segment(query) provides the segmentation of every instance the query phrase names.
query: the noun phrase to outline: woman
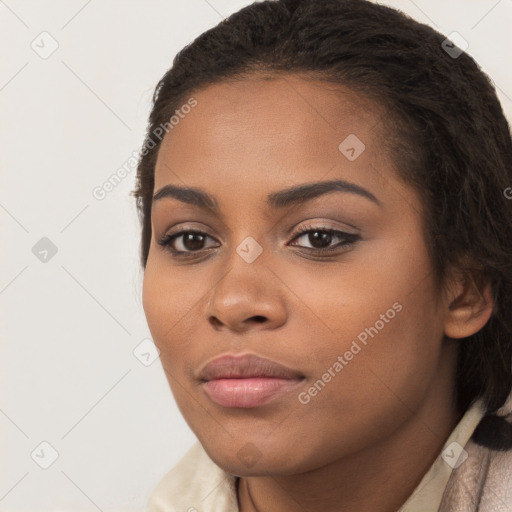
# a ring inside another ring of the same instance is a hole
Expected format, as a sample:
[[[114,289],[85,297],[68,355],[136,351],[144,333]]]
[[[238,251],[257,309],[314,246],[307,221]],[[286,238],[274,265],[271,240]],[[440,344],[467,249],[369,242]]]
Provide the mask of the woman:
[[[509,472],[512,465],[510,410],[505,403],[512,387],[512,200],[512,139],[493,87],[474,61],[446,37],[392,9],[362,0],[280,0],[257,2],[237,12],[184,48],[157,86],[135,190],[142,226],[143,304],[148,323],[176,402],[198,442],[154,490],[147,511],[284,512],[306,511],[479,511],[512,509]]]

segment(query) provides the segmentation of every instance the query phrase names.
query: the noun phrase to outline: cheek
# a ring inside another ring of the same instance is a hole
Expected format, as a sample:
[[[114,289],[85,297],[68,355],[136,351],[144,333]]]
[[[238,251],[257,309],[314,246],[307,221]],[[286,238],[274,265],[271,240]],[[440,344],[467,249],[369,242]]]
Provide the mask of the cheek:
[[[211,269],[202,271],[172,267],[163,255],[150,253],[144,274],[142,296],[143,306],[147,322],[154,342],[160,352],[160,360],[173,394],[182,413],[187,417],[186,408],[193,408],[190,403],[190,373],[197,365],[197,361],[201,359],[204,347],[204,340],[208,338],[201,335],[201,329],[208,329],[207,316],[205,309],[206,298],[216,279]]]
[[[143,280],[142,299],[143,307],[147,322],[155,343],[159,346],[162,340],[160,334],[164,326],[164,319],[169,318],[170,311],[166,305],[170,297],[166,294],[166,282],[159,278],[159,273],[154,263],[152,263],[150,256],[147,263]]]
[[[441,348],[441,343],[435,340],[443,335],[417,308],[405,302],[402,309],[383,326],[373,317],[339,319],[338,333],[345,329],[347,334],[336,339],[319,340],[314,351],[314,360],[309,359],[311,372],[300,396],[295,397],[294,413],[285,422],[294,439],[309,439],[314,432],[314,449],[310,455],[312,464],[317,456],[328,459],[340,450],[350,453],[379,440],[393,431],[419,409],[437,375]],[[340,439],[347,440],[346,444],[340,443]]]
[[[297,314],[305,314],[306,319],[297,333],[309,333],[298,338],[305,341],[298,357],[307,362],[311,370],[308,386],[314,385],[304,398],[322,408],[335,403],[334,416],[340,410],[340,419],[348,411],[354,414],[358,407],[365,403],[375,411],[393,410],[394,404],[403,409],[405,403],[415,408],[424,395],[436,372],[442,347],[443,326],[441,317],[435,307],[430,269],[421,239],[410,232],[409,245],[398,251],[398,242],[390,240],[363,251],[346,265],[340,265],[324,275],[313,269],[302,273],[299,280],[288,277],[288,282],[293,282],[294,296],[299,298],[294,309]],[[305,342],[314,338],[314,350]]]
[[[163,354],[167,353],[176,339],[176,335],[182,325],[193,312],[192,308],[199,298],[198,292],[190,281],[184,288],[183,283],[176,279],[176,273],[160,264],[150,257],[146,266],[143,282],[142,299],[145,316],[154,341],[157,346]]]

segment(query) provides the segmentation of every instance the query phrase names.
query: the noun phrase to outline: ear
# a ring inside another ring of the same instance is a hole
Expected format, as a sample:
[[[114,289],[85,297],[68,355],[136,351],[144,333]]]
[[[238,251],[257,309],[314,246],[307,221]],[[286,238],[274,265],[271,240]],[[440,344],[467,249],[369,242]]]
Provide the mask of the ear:
[[[490,284],[484,281],[482,278],[476,279],[473,271],[466,275],[459,272],[451,288],[445,320],[444,330],[444,334],[451,338],[464,338],[474,334],[483,328],[491,316],[494,304]]]

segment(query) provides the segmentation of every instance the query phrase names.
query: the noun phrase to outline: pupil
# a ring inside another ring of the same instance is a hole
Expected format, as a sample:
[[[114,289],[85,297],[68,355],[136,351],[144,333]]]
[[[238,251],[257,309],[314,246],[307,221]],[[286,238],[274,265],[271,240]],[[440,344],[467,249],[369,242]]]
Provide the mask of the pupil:
[[[183,243],[186,249],[191,251],[198,250],[202,248],[201,246],[203,242],[203,235],[194,233],[188,233],[190,234],[186,234]],[[196,237],[196,239],[194,242],[194,237]]]
[[[309,234],[309,240],[312,246],[316,248],[321,248],[330,246],[332,239],[332,235],[328,233],[316,231]],[[190,233],[185,235],[183,243],[186,249],[190,251],[200,250],[203,243],[204,239],[203,235],[195,233]]]
[[[309,240],[312,246],[316,248],[328,247],[331,243],[332,235],[328,233],[315,231],[315,232],[309,234]],[[318,242],[320,242],[320,245],[317,245]],[[321,233],[319,237],[318,233]]]

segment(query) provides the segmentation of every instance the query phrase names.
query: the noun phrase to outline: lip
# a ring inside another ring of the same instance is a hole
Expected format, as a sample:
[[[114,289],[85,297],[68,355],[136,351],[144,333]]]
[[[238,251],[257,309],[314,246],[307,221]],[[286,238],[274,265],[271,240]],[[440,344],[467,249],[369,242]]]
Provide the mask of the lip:
[[[229,355],[224,355],[215,359],[202,368],[199,374],[199,379],[205,392],[211,400],[219,405],[226,407],[251,408],[260,406],[290,390],[304,379],[304,375],[297,371],[289,368],[274,361],[251,354],[241,356]]]

